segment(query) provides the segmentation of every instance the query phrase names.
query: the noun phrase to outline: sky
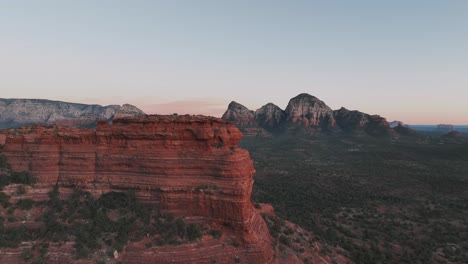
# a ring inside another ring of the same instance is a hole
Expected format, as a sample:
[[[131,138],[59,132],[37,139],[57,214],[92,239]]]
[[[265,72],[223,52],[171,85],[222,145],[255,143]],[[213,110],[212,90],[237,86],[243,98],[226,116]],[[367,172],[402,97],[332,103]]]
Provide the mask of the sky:
[[[400,120],[409,124],[468,124],[468,0],[392,0],[354,0],[292,1],[260,0],[170,0],[165,1],[73,0],[10,1],[0,0],[0,98],[38,98],[97,104],[133,104],[148,113],[185,113],[221,116],[230,101],[236,101],[254,110],[271,101],[284,109],[290,99],[300,93],[309,93],[321,99],[334,109],[344,107],[383,116],[390,120]]]

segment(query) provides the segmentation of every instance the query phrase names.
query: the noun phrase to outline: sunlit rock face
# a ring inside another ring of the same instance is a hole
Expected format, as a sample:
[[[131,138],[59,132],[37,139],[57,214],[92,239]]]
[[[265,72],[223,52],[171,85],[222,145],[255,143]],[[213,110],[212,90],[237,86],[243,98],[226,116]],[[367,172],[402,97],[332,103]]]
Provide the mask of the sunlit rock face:
[[[120,256],[124,263],[154,263],[156,257],[162,263],[210,263],[213,259],[221,263],[230,263],[238,254],[243,259],[256,263],[268,263],[273,255],[270,235],[264,221],[252,205],[250,198],[252,192],[254,168],[249,152],[236,146],[243,135],[235,126],[220,119],[201,116],[156,116],[151,116],[114,119],[111,125],[102,121],[95,130],[55,126],[37,126],[6,130],[0,132],[1,153],[6,156],[14,171],[29,171],[38,179],[34,190],[27,195],[34,200],[47,200],[47,191],[57,184],[65,189],[78,186],[97,196],[110,191],[134,190],[138,199],[149,204],[156,204],[166,212],[207,223],[232,233],[241,243],[240,247],[223,250],[219,242],[202,243],[200,248],[188,245],[181,245],[165,251],[144,248],[139,245],[130,245]]]
[[[295,97],[290,100],[287,107],[285,111],[288,123],[301,126],[310,127],[333,128],[336,124],[335,120],[333,116],[333,110],[329,107],[322,101],[315,97],[309,94],[303,93]]]
[[[37,99],[0,99],[0,128],[4,128],[19,127],[23,125],[36,124],[57,124],[62,126],[83,127],[88,127],[95,126],[100,121],[109,121],[115,118],[119,118],[133,116],[143,116],[146,114],[136,107],[128,104],[122,105],[113,105],[105,106],[74,103]]]

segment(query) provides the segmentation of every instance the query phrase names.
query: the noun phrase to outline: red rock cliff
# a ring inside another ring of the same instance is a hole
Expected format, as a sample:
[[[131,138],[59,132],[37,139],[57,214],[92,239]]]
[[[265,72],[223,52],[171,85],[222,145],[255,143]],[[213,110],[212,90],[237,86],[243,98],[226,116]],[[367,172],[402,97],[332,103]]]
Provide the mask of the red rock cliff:
[[[3,146],[3,152],[14,171],[28,170],[38,179],[37,186],[51,187],[57,184],[64,187],[80,186],[97,195],[109,191],[135,189],[138,198],[145,202],[159,204],[163,210],[174,214],[197,219],[220,226],[227,226],[242,242],[242,248],[231,254],[242,254],[248,260],[257,263],[270,263],[273,253],[270,236],[264,222],[252,205],[250,198],[252,189],[254,172],[253,163],[247,151],[236,146],[242,135],[236,127],[219,119],[199,116],[149,116],[138,118],[126,118],[114,120],[112,124],[100,123],[96,130],[59,127],[31,127],[13,130],[7,130],[0,133],[0,142]],[[170,262],[176,259],[185,262],[197,263],[197,256],[191,255],[186,259],[176,250],[161,257],[162,252],[141,252],[128,249],[126,263],[147,261],[159,255],[159,263]],[[206,254],[198,262],[212,261]],[[216,253],[222,261],[221,247]],[[227,250],[225,256],[232,260]]]

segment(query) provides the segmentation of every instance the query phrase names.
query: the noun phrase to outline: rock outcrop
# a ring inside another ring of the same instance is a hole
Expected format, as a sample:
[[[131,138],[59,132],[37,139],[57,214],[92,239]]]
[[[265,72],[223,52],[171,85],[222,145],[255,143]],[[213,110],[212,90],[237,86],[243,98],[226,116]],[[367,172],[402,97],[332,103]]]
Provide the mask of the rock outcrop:
[[[255,119],[257,124],[263,128],[268,129],[266,130],[273,131],[280,130],[282,125],[285,120],[286,116],[286,114],[281,108],[277,106],[272,103],[268,103],[259,109],[255,111]]]
[[[254,263],[271,263],[273,252],[270,235],[265,222],[253,206],[250,197],[252,191],[254,168],[248,152],[236,146],[243,135],[236,127],[220,119],[200,116],[154,116],[135,118],[126,118],[114,119],[112,123],[100,122],[96,130],[53,126],[38,126],[0,131],[1,153],[6,156],[14,171],[28,171],[38,179],[29,197],[35,200],[43,200],[47,198],[46,192],[56,185],[64,189],[77,186],[97,196],[110,191],[134,190],[137,198],[141,201],[150,204],[156,204],[166,212],[189,219],[195,219],[223,228],[237,240],[241,242],[238,248],[231,247],[223,249],[221,242],[212,241],[196,245],[183,245],[160,249],[146,249],[143,245],[129,244],[124,252],[119,253],[119,260],[125,263],[155,263],[156,258],[159,263],[210,263],[213,259],[228,264],[236,258]]]
[[[63,126],[86,127],[92,127],[96,125],[98,121],[110,121],[117,115],[118,117],[131,116],[141,116],[145,114],[144,112],[132,105],[112,105],[106,106],[82,104],[36,99],[0,99],[0,129],[4,128],[19,127],[23,125],[36,124],[58,124]]]
[[[288,104],[285,111],[286,113],[286,121],[291,124],[300,126],[309,127],[318,127],[326,129],[335,127],[336,124],[333,115],[333,110],[329,107],[322,101],[315,97],[309,94],[303,93],[291,99]]]
[[[465,141],[466,139],[464,135],[461,132],[454,130],[448,133],[443,135],[440,137],[441,141],[441,142],[450,143],[461,143]]]
[[[407,126],[402,124],[398,124],[397,126],[392,129],[399,135],[406,136],[416,136],[419,134],[414,130]]]
[[[302,128],[312,132],[342,132],[354,134],[365,134],[375,136],[393,136],[396,132],[389,125],[385,118],[377,115],[371,115],[357,111],[351,111],[344,108],[334,111],[322,101],[316,97],[306,93],[302,93],[290,100],[284,111],[279,107],[271,103],[265,105],[256,111],[254,117],[252,111],[237,103],[233,102],[229,105],[228,109],[222,117],[225,120],[233,123],[244,131],[247,129],[258,131],[262,130],[274,133],[283,132],[293,129]]]
[[[385,118],[381,117],[377,115],[371,115],[367,114],[357,111],[351,111],[343,107],[338,110],[334,112],[335,119],[339,127],[344,131],[350,133],[365,133],[369,134],[373,136],[387,136],[392,134],[393,130],[389,126]]]
[[[248,108],[234,101],[232,101],[229,105],[227,111],[223,114],[222,119],[228,121],[232,122],[240,126],[256,126],[255,115],[254,111],[249,110]]]
[[[405,125],[402,121],[394,120],[395,121],[388,122],[389,127],[394,128],[395,128],[400,125],[402,126],[406,126]]]

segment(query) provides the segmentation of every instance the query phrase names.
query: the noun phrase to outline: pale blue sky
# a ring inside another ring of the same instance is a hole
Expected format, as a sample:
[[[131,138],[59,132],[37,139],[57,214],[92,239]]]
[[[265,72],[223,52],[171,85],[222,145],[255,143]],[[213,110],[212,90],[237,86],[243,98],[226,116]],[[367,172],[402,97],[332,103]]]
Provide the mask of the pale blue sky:
[[[451,123],[468,125],[468,0],[372,1],[195,1],[83,1],[60,0],[52,1],[0,1],[0,98],[42,98],[105,104],[129,102],[153,113],[187,112],[220,115],[229,101],[234,100],[254,109],[270,101],[284,108],[291,97],[303,92],[317,96],[336,109],[342,106],[415,124]]]

